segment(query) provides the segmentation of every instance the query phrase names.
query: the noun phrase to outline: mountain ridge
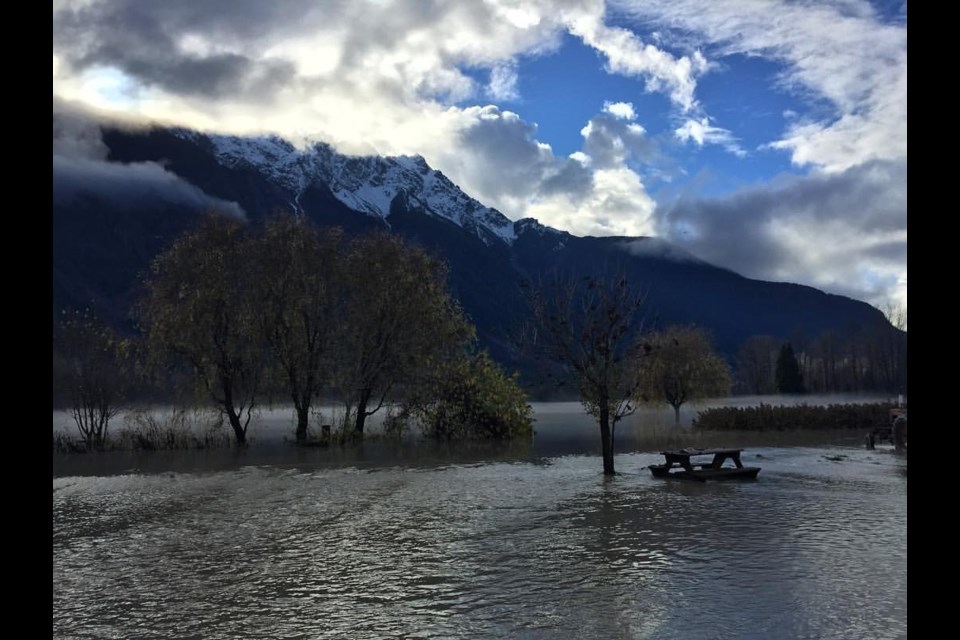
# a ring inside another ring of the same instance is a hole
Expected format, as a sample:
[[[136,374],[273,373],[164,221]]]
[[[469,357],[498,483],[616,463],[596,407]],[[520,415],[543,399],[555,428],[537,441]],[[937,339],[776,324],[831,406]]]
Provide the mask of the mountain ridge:
[[[515,222],[473,198],[419,156],[349,156],[338,153],[326,142],[312,141],[303,149],[277,136],[243,137],[199,132],[177,127],[129,129],[98,122],[106,167],[122,175],[124,167],[151,166],[216,200],[235,204],[252,223],[280,209],[302,215],[318,224],[342,226],[349,234],[385,228],[427,248],[449,263],[451,289],[476,325],[482,342],[499,361],[515,366],[508,336],[524,318],[525,296],[519,284],[553,272],[579,278],[605,268],[619,270],[646,292],[649,326],[695,323],[711,331],[720,350],[730,359],[747,337],[764,333],[785,341],[800,336],[814,337],[824,331],[893,330],[881,312],[866,303],[798,284],[754,280],[699,259],[658,237],[576,236],[526,217]],[[87,305],[102,308],[113,323],[131,323],[128,309],[138,294],[139,281],[153,257],[193,224],[199,209],[155,194],[116,203],[92,186],[80,195],[57,199],[56,162],[54,182],[54,307]]]

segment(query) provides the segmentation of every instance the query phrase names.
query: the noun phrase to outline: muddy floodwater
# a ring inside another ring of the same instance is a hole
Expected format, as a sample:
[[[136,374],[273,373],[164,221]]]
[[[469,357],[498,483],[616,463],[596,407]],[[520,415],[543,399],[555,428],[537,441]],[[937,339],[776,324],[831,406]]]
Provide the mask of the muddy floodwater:
[[[907,638],[907,458],[884,448],[865,451],[858,437],[800,444],[750,442],[744,453],[745,464],[763,467],[756,481],[712,483],[654,479],[646,467],[661,460],[655,449],[644,451],[637,424],[618,432],[617,477],[604,479],[592,436],[580,418],[538,407],[538,433],[533,442],[505,449],[368,446],[352,452],[262,446],[258,451],[55,456],[53,483],[53,636],[57,638],[598,638],[758,638]]]

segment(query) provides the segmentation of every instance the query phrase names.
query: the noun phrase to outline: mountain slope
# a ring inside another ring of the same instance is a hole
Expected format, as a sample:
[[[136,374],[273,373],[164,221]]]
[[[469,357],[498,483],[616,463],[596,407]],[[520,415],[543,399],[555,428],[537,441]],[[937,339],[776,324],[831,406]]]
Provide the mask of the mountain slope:
[[[183,129],[159,128],[132,131],[104,126],[100,133],[106,153],[105,164],[114,168],[152,167],[213,199],[234,204],[253,222],[277,210],[305,215],[319,224],[343,226],[349,234],[385,227],[432,251],[450,264],[450,287],[477,326],[479,336],[496,358],[509,363],[508,336],[525,316],[525,302],[520,282],[550,271],[578,278],[605,268],[622,271],[645,291],[647,327],[692,322],[712,330],[719,348],[730,357],[750,335],[768,334],[781,339],[851,329],[892,330],[881,313],[867,304],[800,285],[752,280],[703,262],[656,238],[576,237],[528,219],[512,222],[499,212],[476,201],[419,157],[351,157],[338,154],[328,145],[315,141],[302,150],[277,137],[245,138],[209,135]],[[137,294],[139,278],[155,255],[196,221],[199,208],[151,194],[118,202],[94,187],[68,197],[58,197],[55,170],[53,226],[53,307],[91,305],[102,310],[114,323],[128,322],[126,313]]]

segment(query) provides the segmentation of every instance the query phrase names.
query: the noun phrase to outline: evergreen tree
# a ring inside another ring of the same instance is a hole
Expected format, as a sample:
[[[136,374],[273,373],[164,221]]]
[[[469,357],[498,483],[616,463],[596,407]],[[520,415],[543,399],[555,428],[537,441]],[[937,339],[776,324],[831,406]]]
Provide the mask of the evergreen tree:
[[[792,346],[789,342],[781,346],[776,365],[776,379],[777,391],[780,393],[789,393],[793,394],[805,392],[802,376],[798,362]]]

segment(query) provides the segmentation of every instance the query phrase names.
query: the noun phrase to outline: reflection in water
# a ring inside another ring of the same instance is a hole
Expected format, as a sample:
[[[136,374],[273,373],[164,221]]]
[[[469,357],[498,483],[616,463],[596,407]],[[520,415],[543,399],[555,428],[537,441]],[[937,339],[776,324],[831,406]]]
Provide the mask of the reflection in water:
[[[619,477],[603,479],[596,456],[523,457],[441,463],[440,457],[351,465],[319,463],[228,467],[220,470],[58,477],[53,480],[53,630],[56,638],[338,638],[346,637],[701,638],[906,638],[906,496],[905,459],[883,452],[844,448],[842,463],[828,460],[837,448],[754,448],[763,470],[756,482],[703,484],[653,479],[645,468],[659,457],[635,452],[618,456]]]

